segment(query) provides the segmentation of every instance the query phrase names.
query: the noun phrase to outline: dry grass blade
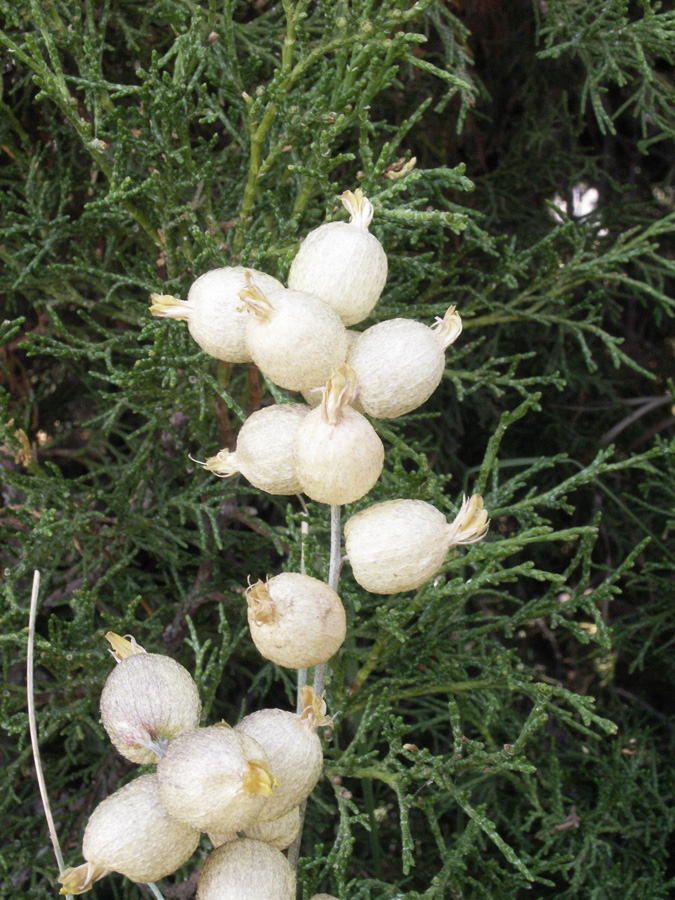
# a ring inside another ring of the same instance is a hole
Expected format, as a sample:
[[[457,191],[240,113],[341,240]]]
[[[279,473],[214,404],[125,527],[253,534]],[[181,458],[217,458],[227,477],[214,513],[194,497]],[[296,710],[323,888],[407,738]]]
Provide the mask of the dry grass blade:
[[[59,869],[59,873],[63,872],[64,868],[63,858],[52,815],[40,758],[34,699],[34,649],[35,623],[40,582],[40,572],[35,569],[30,603],[27,652],[27,700],[30,735],[37,779],[50,837]],[[66,894],[67,900],[72,900],[72,894]]]

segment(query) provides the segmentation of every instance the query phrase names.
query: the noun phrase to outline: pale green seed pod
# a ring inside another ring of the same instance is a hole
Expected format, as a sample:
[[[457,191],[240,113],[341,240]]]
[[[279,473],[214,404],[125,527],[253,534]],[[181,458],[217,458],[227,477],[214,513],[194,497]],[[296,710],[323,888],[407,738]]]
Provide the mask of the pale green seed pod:
[[[170,814],[202,831],[223,833],[244,829],[258,819],[278,782],[271,772],[264,749],[254,740],[222,724],[182,734],[171,743],[158,765],[157,773],[162,801]]]
[[[247,839],[240,839],[222,845],[210,854],[200,874],[197,887],[196,900],[295,900],[296,883],[294,872],[285,856],[278,850],[263,842]]]
[[[118,664],[106,681],[100,699],[100,709],[103,725],[116,749],[126,758],[137,764],[155,764],[164,752],[170,741],[183,732],[197,728],[201,707],[197,686],[186,669],[169,657],[158,654],[149,654],[134,641],[126,640],[109,632],[106,637],[114,647],[113,656]]]
[[[385,251],[377,238],[368,231],[373,215],[373,204],[358,190],[344,192],[340,199],[351,216],[349,223],[341,222],[327,223],[309,233],[300,246],[289,273],[288,282],[291,289],[311,293],[319,297],[332,307],[346,325],[356,324],[366,318],[378,301],[386,282],[388,265]]]
[[[462,329],[461,320],[454,307],[450,307],[443,320],[439,319],[432,328],[411,319],[398,318],[381,322],[364,331],[350,349],[347,361],[354,371],[359,392],[359,402],[367,414],[380,419],[392,419],[412,411],[425,402],[439,385],[444,371],[446,348],[457,339]]]
[[[83,840],[83,855],[87,862],[79,867],[67,869],[60,875],[59,881],[63,886],[61,893],[79,894],[88,891],[95,882],[111,872],[117,872],[138,883],[154,882],[172,873],[186,862],[197,848],[200,835],[198,830],[170,816],[161,802],[156,773],[141,776],[118,790],[96,807],[87,824]]]
[[[310,410],[308,405],[288,403],[271,406],[256,411],[245,421],[238,435],[236,451],[221,450],[217,455],[206,460],[203,468],[225,478],[239,472],[255,487],[275,495],[288,495],[301,493],[302,489],[293,468],[292,451],[298,427]]]
[[[316,894],[311,897],[310,900],[339,900],[332,895],[324,893]]]
[[[311,411],[298,427],[293,448],[293,466],[302,490],[313,500],[331,505],[341,505],[354,502],[362,497],[373,487],[382,471],[384,460],[384,446],[369,421],[349,405],[356,394],[356,383],[351,369],[343,364],[332,376],[324,389],[321,406]]]
[[[489,527],[488,514],[479,495],[474,495],[470,498],[465,498],[459,513],[452,523],[448,523],[444,515],[429,503],[416,500],[394,500],[375,504],[351,517],[345,524],[345,546],[355,579],[365,589],[373,593],[392,594],[417,588],[433,577],[442,565],[450,547],[454,545],[475,543],[484,537]]]
[[[292,844],[298,833],[300,826],[300,814],[299,807],[295,807],[291,811],[280,817],[268,822],[257,822],[245,828],[245,837],[267,843],[279,850],[285,850]],[[239,836],[234,830],[225,834],[209,832],[208,836],[215,848],[238,838]]]
[[[345,360],[347,353],[346,329],[334,311],[318,297],[306,293],[284,289],[263,290],[253,281],[240,295],[242,304],[248,309],[249,319],[246,330],[246,339],[252,358],[264,374],[276,384],[289,390],[303,391],[325,383],[332,372]]]
[[[197,278],[190,288],[186,301],[167,295],[152,294],[150,311],[154,316],[165,317],[186,321],[191,336],[206,353],[225,362],[238,363],[252,362],[252,358],[246,343],[247,316],[238,293],[246,287],[246,273],[253,277],[262,290],[283,290],[283,285],[273,277],[255,270],[238,266],[219,268],[208,272]]]
[[[346,633],[346,615],[339,595],[325,583],[309,576],[296,573],[282,573],[265,582],[259,581],[247,589],[248,619],[252,639],[262,656],[278,665],[295,669],[305,668],[328,661],[337,651],[344,641]]]
[[[316,696],[311,687],[305,687],[301,690],[302,714],[276,709],[264,709],[248,715],[235,726],[235,731],[243,733],[256,740],[264,748],[271,767],[279,779],[279,788],[269,800],[260,815],[260,821],[273,820],[287,813],[306,799],[316,785],[323,769],[323,756],[321,742],[316,732],[317,727],[328,725],[332,720],[326,715],[325,702]]]

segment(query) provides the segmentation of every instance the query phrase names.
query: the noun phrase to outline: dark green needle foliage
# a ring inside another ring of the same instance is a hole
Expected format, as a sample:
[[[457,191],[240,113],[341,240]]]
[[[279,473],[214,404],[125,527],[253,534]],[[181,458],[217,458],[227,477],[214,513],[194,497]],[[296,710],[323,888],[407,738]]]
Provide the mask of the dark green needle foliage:
[[[334,661],[326,702],[336,717],[325,745],[326,775],[309,801],[299,869],[299,898],[327,890],[343,900],[666,900],[675,890],[672,858],[675,526],[674,265],[675,14],[669,1],[355,0],[344,2],[209,0],[0,0],[2,79],[0,102],[0,574],[1,580],[0,815],[6,840],[0,858],[0,898],[54,898],[57,873],[38,793],[28,731],[25,665],[32,570],[43,573],[35,642],[35,703],[45,777],[66,864],[80,864],[83,827],[95,805],[137,772],[112,749],[99,720],[98,697],[111,665],[103,633],[131,634],[150,651],[173,655],[196,675],[208,724],[266,706],[293,707],[295,676],[261,660],[247,632],[243,591],[248,580],[300,568],[302,522],[310,523],[303,556],[309,575],[328,577],[329,510],[256,491],[241,477],[219,481],[194,462],[235,444],[241,421],[259,406],[290,399],[251,367],[221,364],[202,353],[181,323],[152,319],[147,310],[152,291],[185,297],[193,278],[217,266],[247,264],[284,280],[301,238],[324,221],[344,218],[338,195],[360,186],[376,207],[372,228],[389,255],[389,283],[368,322],[404,315],[429,323],[455,303],[465,330],[447,354],[446,378],[426,406],[399,420],[375,423],[386,449],[385,471],[370,495],[345,513],[397,496],[429,500],[452,519],[464,494],[482,493],[492,521],[485,541],[451,550],[438,577],[411,593],[381,597],[359,589],[345,563],[340,588],[350,621],[347,642]],[[207,848],[207,839],[191,862],[160,885],[165,898],[190,898]],[[94,886],[91,896],[126,900],[150,894],[115,874]]]

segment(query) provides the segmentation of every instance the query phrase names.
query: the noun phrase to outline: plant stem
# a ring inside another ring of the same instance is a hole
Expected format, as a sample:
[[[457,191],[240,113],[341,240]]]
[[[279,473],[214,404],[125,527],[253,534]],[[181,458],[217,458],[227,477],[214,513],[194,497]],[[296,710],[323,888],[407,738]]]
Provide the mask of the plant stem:
[[[52,814],[40,757],[34,696],[34,646],[35,624],[40,584],[40,572],[35,569],[34,574],[29,613],[27,652],[27,698],[29,729],[37,779],[50,837],[60,873],[64,871],[64,862]],[[72,894],[66,893],[67,900],[72,900]]]
[[[328,585],[337,592],[341,566],[341,506],[331,506],[330,555]],[[303,829],[306,806],[306,799],[300,806],[300,826],[295,840],[288,851],[288,860],[295,871],[298,861]],[[315,667],[314,672],[313,688],[316,695],[321,696],[325,687],[328,668],[328,663],[324,663]],[[307,682],[307,670],[299,670],[298,675],[298,694],[296,704],[298,712],[302,711],[300,696],[300,690]]]

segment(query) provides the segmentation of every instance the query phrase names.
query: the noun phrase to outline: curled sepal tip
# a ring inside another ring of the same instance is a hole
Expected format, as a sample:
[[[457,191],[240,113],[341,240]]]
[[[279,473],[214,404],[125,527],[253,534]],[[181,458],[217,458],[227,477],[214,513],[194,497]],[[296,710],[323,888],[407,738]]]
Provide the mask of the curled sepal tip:
[[[145,649],[138,644],[133,636],[129,635],[122,637],[112,632],[105,633],[105,638],[111,645],[112,649],[110,652],[118,663],[125,659],[132,656],[146,653]]]
[[[236,453],[223,449],[214,456],[207,458],[203,464],[203,468],[220,477],[228,477],[240,471],[236,459]]]
[[[349,191],[345,191],[340,198],[344,206],[350,215],[350,224],[355,226],[364,231],[368,231],[371,222],[374,214],[374,208],[372,203],[364,195],[360,188],[353,192]]]
[[[355,371],[348,364],[342,364],[336,369],[322,390],[323,394],[322,405],[323,417],[326,422],[332,425],[337,424],[342,410],[353,402],[358,394]]]
[[[475,494],[468,498],[465,496],[458,515],[448,527],[449,545],[469,544],[480,541],[487,533],[489,526],[488,512],[484,507],[482,495]]]
[[[449,307],[443,318],[437,318],[435,325],[432,327],[444,350],[455,342],[462,332],[463,326],[462,320],[460,316],[456,311],[455,305]]]
[[[246,761],[246,771],[243,778],[243,788],[246,793],[251,794],[259,794],[266,797],[270,797],[279,784],[277,778],[273,775],[267,762],[260,760],[255,759]]]
[[[268,299],[259,287],[253,283],[250,273],[247,271],[245,275],[247,286],[239,292],[240,299],[244,302],[244,306],[240,308],[262,321],[268,319],[273,311],[273,307]]]
[[[84,893],[90,890],[94,883],[112,872],[113,870],[96,864],[91,862],[87,862],[77,867],[65,869],[59,876],[58,880],[61,885],[60,894],[71,894],[76,895]]]
[[[276,604],[272,597],[268,587],[269,583],[260,580],[247,588],[245,594],[248,606],[254,621],[257,626],[269,625],[276,620]]]
[[[320,727],[326,726],[332,723],[332,717],[328,716],[326,704],[323,698],[318,697],[311,686],[304,686],[300,691],[300,697],[302,705],[301,721],[309,725],[313,731]]]
[[[148,309],[153,316],[162,317],[168,317],[180,320],[189,320],[194,309],[188,301],[181,300],[171,295],[166,295],[153,293],[151,296],[151,305]]]

